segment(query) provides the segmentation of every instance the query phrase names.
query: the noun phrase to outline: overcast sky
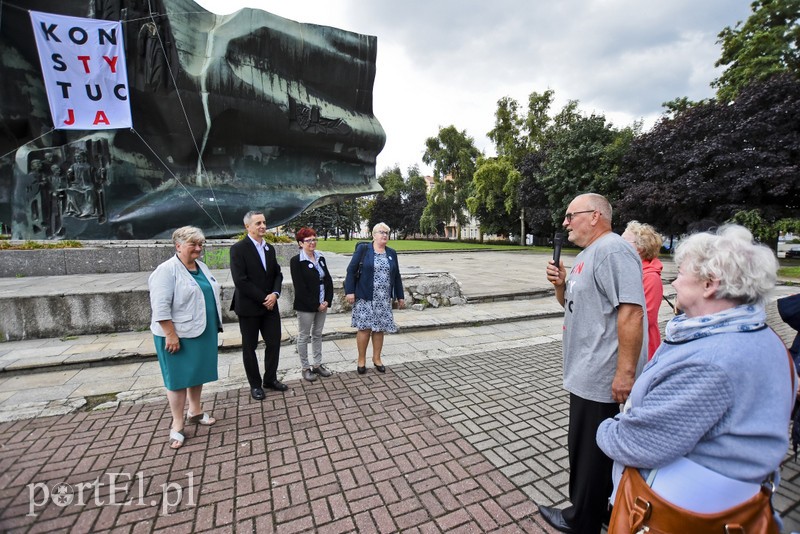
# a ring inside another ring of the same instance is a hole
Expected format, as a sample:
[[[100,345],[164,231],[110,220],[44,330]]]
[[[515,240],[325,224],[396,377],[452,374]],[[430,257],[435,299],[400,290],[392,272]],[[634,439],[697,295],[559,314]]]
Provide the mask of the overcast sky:
[[[601,113],[618,128],[642,119],[648,129],[662,113],[661,103],[683,96],[696,100],[714,95],[709,83],[720,74],[713,66],[721,53],[716,36],[723,28],[744,20],[750,15],[750,0],[667,0],[659,3],[636,0],[335,0],[195,0],[208,10],[225,15],[243,7],[255,7],[293,20],[337,27],[378,37],[377,72],[374,90],[374,112],[387,133],[387,142],[377,161],[377,173],[398,163],[405,177],[407,167],[416,163],[425,174],[431,170],[421,162],[425,139],[437,135],[440,126],[452,125],[467,132],[486,155],[494,155],[494,147],[485,134],[493,128],[497,101],[504,96],[513,97],[525,110],[529,93],[555,90],[554,113],[570,100],[578,100],[580,111]]]

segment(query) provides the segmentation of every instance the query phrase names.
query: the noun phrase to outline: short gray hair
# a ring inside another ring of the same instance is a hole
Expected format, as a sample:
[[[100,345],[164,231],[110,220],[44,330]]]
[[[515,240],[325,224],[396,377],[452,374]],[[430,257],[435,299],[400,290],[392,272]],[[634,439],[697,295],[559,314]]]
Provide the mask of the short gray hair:
[[[245,226],[249,225],[253,217],[257,215],[264,215],[264,213],[260,211],[251,210],[246,213],[243,218],[243,222]]]
[[[172,235],[172,240],[175,245],[187,243],[205,243],[205,237],[201,229],[193,226],[184,226],[175,230]]]
[[[390,228],[386,223],[382,222],[378,222],[380,223],[375,224],[372,230],[372,234],[375,234],[377,231],[382,230],[387,232],[388,234],[391,230]]]
[[[754,304],[765,305],[768,296],[776,284],[779,264],[771,249],[761,244],[754,243],[752,233],[741,225],[723,225],[714,233],[705,232],[692,235],[681,242],[676,249],[674,261],[683,270],[687,270],[702,280],[718,280],[720,285],[715,297],[719,299],[725,298],[744,304]]]
[[[610,224],[612,220],[612,207],[609,201],[602,195],[594,193],[587,193],[583,195],[579,195],[588,199],[590,207],[594,210],[598,211],[602,217],[606,219]]]

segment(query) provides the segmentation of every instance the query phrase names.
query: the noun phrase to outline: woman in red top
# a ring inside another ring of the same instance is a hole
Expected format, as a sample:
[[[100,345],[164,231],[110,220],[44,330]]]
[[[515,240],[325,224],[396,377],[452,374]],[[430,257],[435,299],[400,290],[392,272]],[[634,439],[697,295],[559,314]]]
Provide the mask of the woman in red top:
[[[660,235],[652,226],[634,221],[630,221],[621,237],[635,247],[641,258],[643,270],[643,283],[646,303],[648,322],[648,360],[652,358],[661,341],[660,331],[658,325],[658,314],[663,296],[663,286],[661,275],[663,264],[657,257],[662,245],[662,239]]]

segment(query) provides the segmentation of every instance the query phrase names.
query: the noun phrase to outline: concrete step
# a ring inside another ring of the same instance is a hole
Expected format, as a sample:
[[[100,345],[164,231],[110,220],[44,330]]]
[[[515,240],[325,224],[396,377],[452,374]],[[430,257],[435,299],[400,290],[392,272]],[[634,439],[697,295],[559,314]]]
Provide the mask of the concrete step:
[[[152,335],[148,329],[135,332],[126,332],[72,336],[57,338],[15,341],[0,344],[0,377],[16,374],[102,365],[109,365],[154,360],[156,356]],[[525,299],[485,301],[458,306],[431,308],[420,311],[408,309],[395,311],[395,320],[402,333],[489,325],[542,318],[550,318],[563,316],[563,310],[554,299],[537,299],[532,297]],[[356,330],[350,326],[351,317],[350,313],[328,314],[322,341],[342,340],[355,337]],[[225,323],[220,338],[220,352],[236,351],[242,347],[238,323]],[[295,318],[283,317],[282,322],[282,345],[293,345],[298,331]]]

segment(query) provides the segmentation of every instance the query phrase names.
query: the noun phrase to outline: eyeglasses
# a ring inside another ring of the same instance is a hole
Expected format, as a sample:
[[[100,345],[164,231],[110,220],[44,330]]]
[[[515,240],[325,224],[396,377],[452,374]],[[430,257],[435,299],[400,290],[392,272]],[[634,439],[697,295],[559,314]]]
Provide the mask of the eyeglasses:
[[[582,210],[584,211],[568,212],[565,215],[565,219],[569,222],[571,222],[575,216],[576,215],[584,213],[592,213],[598,210]]]
[[[308,238],[303,240],[304,243],[315,243],[317,242],[317,238]]]
[[[375,232],[376,234],[389,235],[389,232],[381,230],[379,230]]]

